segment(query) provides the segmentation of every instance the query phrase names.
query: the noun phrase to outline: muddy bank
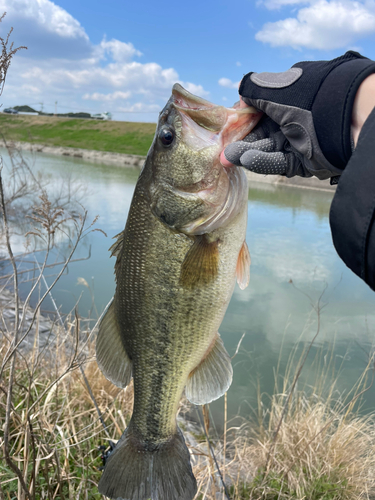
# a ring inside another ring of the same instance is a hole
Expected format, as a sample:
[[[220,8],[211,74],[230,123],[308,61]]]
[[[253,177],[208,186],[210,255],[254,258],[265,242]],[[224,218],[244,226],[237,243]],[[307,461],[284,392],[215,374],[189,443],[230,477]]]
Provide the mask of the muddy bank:
[[[123,167],[133,167],[141,169],[145,160],[146,156],[116,153],[67,147],[55,147],[23,142],[8,142],[8,147],[12,147],[19,150],[63,156],[67,156],[77,158],[81,158],[86,161]],[[289,179],[283,176],[268,176],[255,174],[251,172],[246,171],[249,182],[253,183],[256,182],[275,186],[279,185],[290,186],[306,189],[311,189],[329,191],[335,191],[336,187],[330,185],[329,180],[321,181],[316,178],[304,178],[296,177]],[[3,140],[0,145],[5,146]]]

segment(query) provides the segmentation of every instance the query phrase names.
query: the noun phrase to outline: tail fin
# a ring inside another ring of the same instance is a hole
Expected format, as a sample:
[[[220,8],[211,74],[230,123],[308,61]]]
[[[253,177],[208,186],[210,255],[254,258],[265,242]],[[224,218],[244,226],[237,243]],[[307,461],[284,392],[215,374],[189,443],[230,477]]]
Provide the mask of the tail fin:
[[[129,426],[111,454],[99,483],[99,492],[107,497],[118,500],[192,500],[197,490],[196,481],[191,469],[189,453],[180,429],[169,441],[156,445],[142,443]]]

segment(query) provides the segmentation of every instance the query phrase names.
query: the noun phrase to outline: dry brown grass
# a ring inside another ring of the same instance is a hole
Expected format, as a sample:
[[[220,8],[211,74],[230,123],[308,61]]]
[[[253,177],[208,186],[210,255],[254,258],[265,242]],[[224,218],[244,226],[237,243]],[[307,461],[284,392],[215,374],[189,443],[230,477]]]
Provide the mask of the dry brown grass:
[[[283,420],[276,440],[274,430],[280,419],[285,403],[285,395],[273,395],[268,427],[258,429],[259,434],[256,438],[253,432],[249,442],[248,452],[257,471],[257,479],[252,490],[252,498],[308,499],[365,499],[375,494],[375,428],[373,416],[365,417],[346,413],[342,405],[336,405],[333,409],[327,402],[317,398],[308,398],[303,394],[297,394],[293,400],[287,416]]]
[[[131,413],[133,396],[131,385],[125,391],[121,391],[106,380],[98,368],[95,360],[84,361],[82,350],[78,350],[81,359],[71,367],[71,350],[69,346],[69,336],[60,331],[54,345],[45,351],[42,359],[35,350],[26,357],[18,357],[15,373],[13,392],[13,404],[10,421],[10,456],[19,468],[28,490],[24,491],[17,475],[0,459],[0,481],[3,498],[17,498],[21,500],[28,497],[34,499],[51,498],[102,498],[96,489],[101,473],[99,469],[102,463],[98,446],[108,444],[108,437],[116,441],[121,434]],[[108,428],[106,433],[99,419],[86,385],[77,364],[84,363],[86,376],[90,381],[91,389]],[[4,425],[6,394],[6,389],[2,385],[0,395],[0,426]],[[89,357],[94,347],[90,344],[85,346],[84,355]],[[3,340],[1,353],[6,352],[7,342]],[[4,380],[7,380],[7,369],[4,374]]]
[[[275,393],[266,399],[259,391],[257,414],[257,420],[243,426],[238,435],[238,440],[244,450],[239,458],[246,461],[248,469],[253,471],[253,479],[248,483],[245,498],[271,500],[281,499],[316,500],[355,500],[375,498],[375,414],[365,415],[360,414],[361,399],[373,382],[374,357],[370,357],[367,366],[358,382],[344,398],[336,391],[336,383],[340,375],[340,371],[332,378],[333,366],[332,360],[325,365],[316,360],[319,367],[315,382],[291,393],[298,369],[294,373],[291,368],[296,348],[291,355],[286,375],[282,380],[281,389],[276,376]],[[299,360],[304,362],[304,352]],[[317,358],[321,358],[323,353],[318,353]]]

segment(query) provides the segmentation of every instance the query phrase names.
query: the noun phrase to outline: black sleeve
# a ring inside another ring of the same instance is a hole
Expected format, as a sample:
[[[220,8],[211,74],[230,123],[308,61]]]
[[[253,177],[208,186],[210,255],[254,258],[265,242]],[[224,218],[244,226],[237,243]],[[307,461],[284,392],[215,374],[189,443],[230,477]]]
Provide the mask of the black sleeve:
[[[348,267],[361,278],[375,291],[375,160],[375,107],[362,128],[356,148],[340,178],[330,211],[330,220],[333,242],[338,253]]]

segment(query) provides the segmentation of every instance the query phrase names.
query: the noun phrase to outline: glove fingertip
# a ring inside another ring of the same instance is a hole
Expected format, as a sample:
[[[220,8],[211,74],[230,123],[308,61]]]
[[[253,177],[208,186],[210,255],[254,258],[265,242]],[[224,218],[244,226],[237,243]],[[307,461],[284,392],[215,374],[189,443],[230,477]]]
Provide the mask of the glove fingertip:
[[[221,153],[219,158],[220,160],[221,165],[227,168],[228,168],[234,165],[234,164],[229,161],[226,157],[225,155],[225,151],[224,149]]]
[[[241,157],[241,164],[247,169],[255,173],[266,175],[285,175],[286,171],[287,164],[286,159],[283,153],[279,152],[272,152],[270,153],[258,150],[247,150]]]
[[[241,166],[240,158],[244,150],[238,145],[242,144],[238,141],[227,146],[220,156],[220,161],[224,167],[229,167],[234,165],[237,166]]]

